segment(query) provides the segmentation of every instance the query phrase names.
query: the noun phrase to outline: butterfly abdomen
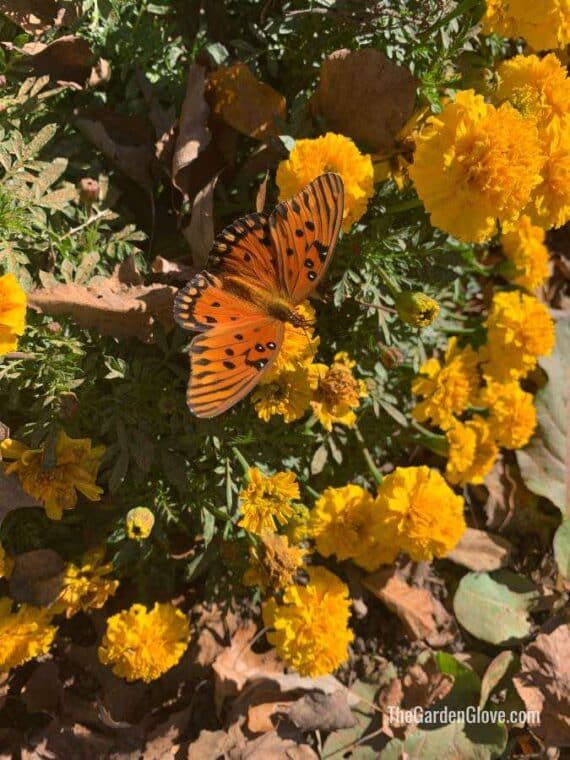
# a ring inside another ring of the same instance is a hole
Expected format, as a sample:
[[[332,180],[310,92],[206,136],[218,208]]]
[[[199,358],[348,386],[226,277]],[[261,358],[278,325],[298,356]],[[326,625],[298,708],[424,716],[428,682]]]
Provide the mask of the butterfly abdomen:
[[[248,302],[253,303],[260,308],[268,315],[282,322],[293,322],[296,317],[294,307],[278,292],[272,292],[263,287],[256,284],[249,279],[245,279],[238,276],[231,275],[224,277],[224,287],[238,297]]]

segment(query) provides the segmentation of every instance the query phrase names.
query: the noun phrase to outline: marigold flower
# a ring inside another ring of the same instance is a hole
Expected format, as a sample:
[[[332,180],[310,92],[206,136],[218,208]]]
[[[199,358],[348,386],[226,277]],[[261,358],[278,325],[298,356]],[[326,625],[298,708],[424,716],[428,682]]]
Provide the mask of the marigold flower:
[[[259,545],[250,548],[250,565],[244,575],[244,583],[249,586],[258,586],[264,590],[268,589],[276,592],[292,584],[294,575],[302,563],[305,551],[295,546],[291,546],[287,537],[266,531],[262,531]]]
[[[149,537],[153,529],[155,522],[155,518],[153,512],[149,509],[145,507],[137,507],[132,509],[127,513],[125,522],[126,522],[127,535],[129,539],[136,540],[143,540]]]
[[[484,374],[502,383],[523,378],[536,367],[537,357],[551,354],[555,341],[554,324],[546,306],[532,296],[516,291],[495,293],[491,309],[486,321],[487,333],[487,343],[481,352]]]
[[[361,399],[368,396],[365,381],[354,378],[352,370],[356,363],[350,359],[346,352],[339,352],[335,355],[333,364],[329,367],[323,364],[315,364],[310,367],[310,376],[313,389],[313,397],[311,403],[314,414],[326,430],[331,431],[334,423],[340,424],[350,427],[356,422],[356,415],[353,411],[359,407]]]
[[[296,370],[306,368],[312,361],[315,355],[320,341],[319,337],[314,337],[311,329],[296,327],[286,322],[284,326],[284,336],[282,345],[272,366],[263,376],[260,382],[261,385],[271,384],[279,379],[280,375],[285,372],[292,372]],[[315,320],[315,310],[307,300],[296,307],[296,311],[308,322],[312,324]]]
[[[279,472],[274,475],[267,476],[257,468],[250,468],[248,472],[248,485],[239,493],[240,503],[243,516],[238,525],[251,532],[259,535],[265,530],[274,532],[278,524],[283,526],[294,513],[291,501],[300,499],[300,491],[294,472]]]
[[[466,242],[484,242],[496,232],[498,220],[504,224],[515,221],[528,202],[532,191],[541,181],[540,173],[544,159],[535,123],[524,119],[508,102],[497,108],[487,103],[471,89],[457,93],[455,102],[446,103],[441,114],[429,118],[417,137],[416,150],[409,173],[434,225]]]
[[[372,162],[369,155],[363,155],[349,138],[338,134],[329,133],[315,139],[305,139],[297,140],[287,160],[282,161],[277,169],[276,180],[280,193],[280,199],[288,199],[321,174],[329,171],[338,173],[342,177],[345,197],[342,229],[346,231],[363,216],[367,208],[368,201],[374,192],[373,178],[374,174]]]
[[[535,55],[519,55],[500,64],[497,70],[499,81],[495,97],[500,101],[508,100],[524,117],[535,119],[539,131],[545,129],[555,121],[558,125],[570,117],[570,81],[565,68],[554,53],[541,58]]]
[[[23,334],[25,327],[25,321],[27,302],[26,294],[12,273],[0,276],[0,356],[17,349],[18,337]]]
[[[12,600],[8,598],[0,598],[0,673],[5,672],[49,651],[57,631],[56,627],[51,625],[52,614],[45,609],[22,605],[16,612],[12,612]]]
[[[150,611],[140,604],[136,604],[108,619],[106,631],[98,651],[99,660],[104,664],[111,666],[114,674],[129,681],[142,680],[147,683],[157,679],[178,663],[186,650],[188,645],[190,632],[187,617],[170,603],[156,603]]]
[[[464,423],[456,420],[451,428],[446,433],[449,449],[446,476],[450,483],[464,485],[468,483],[479,484],[483,482],[485,477],[492,468],[499,452],[488,423],[480,416],[476,416],[471,420]]]
[[[300,419],[310,407],[312,395],[311,378],[308,366],[298,368],[292,371],[284,371],[280,373],[269,383],[260,383],[252,396],[252,401],[259,418],[266,422],[276,415],[282,416],[285,422],[289,423]]]
[[[282,605],[272,599],[263,606],[263,623],[274,630],[267,635],[268,641],[276,647],[278,654],[287,665],[295,669],[300,675],[312,677],[329,674],[341,665],[347,658],[347,649],[354,637],[348,626],[350,611],[350,602],[348,588],[336,575],[321,567],[308,568],[309,581],[306,586],[292,585],[285,590]]]
[[[415,561],[427,561],[446,556],[456,545],[466,528],[463,512],[463,499],[453,492],[440,473],[425,466],[418,467],[398,467],[392,473],[385,477],[378,489],[376,501],[381,520],[388,530],[393,532],[399,548],[406,553]]]
[[[521,388],[518,382],[497,383],[490,380],[481,393],[481,404],[489,409],[488,423],[492,434],[499,445],[509,449],[519,449],[525,446],[532,436],[536,427],[537,417],[533,396]]]
[[[429,326],[438,316],[440,309],[438,302],[423,293],[419,292],[406,291],[399,294],[395,303],[398,315],[402,321],[414,327],[423,328]]]
[[[285,525],[284,532],[288,538],[290,543],[296,545],[309,538],[310,534],[310,528],[309,528],[311,512],[304,504],[292,504],[294,512],[292,516]]]
[[[511,264],[514,272],[509,278],[513,283],[532,292],[545,281],[549,274],[549,251],[544,243],[545,235],[543,228],[532,225],[529,216],[523,215],[511,231],[504,234],[501,239],[504,255]]]
[[[570,43],[570,7],[567,0],[537,0],[533,2],[526,0],[487,0],[487,9],[482,21],[484,34],[490,34],[495,33],[502,36],[512,38],[523,37],[535,50],[561,49]]]
[[[547,230],[560,227],[567,223],[570,219],[570,118],[564,122],[562,127],[550,128],[543,133],[543,143],[546,156],[546,161],[542,169],[542,181],[533,191],[529,204],[526,209],[533,223],[538,225]]]
[[[66,617],[70,618],[79,612],[102,608],[110,597],[114,595],[119,585],[119,581],[107,577],[114,571],[111,563],[103,563],[104,549],[97,548],[86,553],[83,558],[80,566],[70,563],[66,566],[61,590],[56,601],[49,607],[54,614],[65,613]]]
[[[419,421],[431,421],[445,430],[452,424],[454,415],[458,415],[466,409],[475,395],[479,386],[478,359],[477,353],[468,345],[463,349],[457,348],[457,338],[453,337],[449,340],[443,365],[436,358],[430,358],[420,369],[420,375],[413,381],[412,388],[414,394],[424,398],[413,410],[413,417]]]
[[[79,492],[91,501],[99,501],[103,491],[95,482],[105,447],[101,446],[92,447],[91,439],[72,439],[60,430],[55,447],[55,466],[47,466],[45,448],[33,450],[12,439],[6,439],[0,443],[0,452],[3,458],[16,461],[5,465],[4,474],[17,473],[22,489],[43,504],[47,514],[51,519],[61,520],[64,510],[71,509],[76,506]]]
[[[7,578],[11,575],[14,565],[14,560],[7,555],[2,545],[0,543],[0,578]]]

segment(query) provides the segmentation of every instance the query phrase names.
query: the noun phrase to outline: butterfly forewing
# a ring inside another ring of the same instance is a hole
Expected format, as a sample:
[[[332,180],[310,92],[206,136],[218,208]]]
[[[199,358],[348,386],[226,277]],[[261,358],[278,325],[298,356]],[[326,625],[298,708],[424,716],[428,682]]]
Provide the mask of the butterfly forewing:
[[[284,329],[283,323],[270,317],[244,319],[230,325],[216,327],[195,337],[190,346],[191,373],[187,396],[188,407],[199,417],[214,417],[229,409],[246,395],[273,364],[282,344]]]
[[[280,278],[284,285],[284,289],[294,304],[298,304],[308,296],[322,280],[332,256],[338,237],[342,221],[344,199],[343,182],[338,174],[328,173],[320,176],[291,199],[278,205],[269,218],[271,234],[277,254],[280,271]]]

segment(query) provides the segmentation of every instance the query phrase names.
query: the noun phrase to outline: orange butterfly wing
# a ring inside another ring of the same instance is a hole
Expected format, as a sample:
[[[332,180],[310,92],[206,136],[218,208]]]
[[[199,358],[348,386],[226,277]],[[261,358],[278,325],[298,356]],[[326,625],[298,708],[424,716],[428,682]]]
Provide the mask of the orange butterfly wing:
[[[330,262],[341,229],[344,201],[344,192],[342,179],[338,174],[326,173],[317,178],[291,199],[278,205],[269,218],[272,239],[280,269],[280,275],[285,290],[294,305],[304,300],[320,283]]]

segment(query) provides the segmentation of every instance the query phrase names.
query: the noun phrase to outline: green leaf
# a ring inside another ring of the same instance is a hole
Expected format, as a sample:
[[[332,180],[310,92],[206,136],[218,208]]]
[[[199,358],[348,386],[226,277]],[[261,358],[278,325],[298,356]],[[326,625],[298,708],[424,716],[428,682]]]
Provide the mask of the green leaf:
[[[403,741],[396,739],[391,740],[379,756],[379,760],[400,760],[405,757],[409,760],[456,760],[460,758],[464,760],[492,760],[499,757],[505,749],[508,736],[506,728],[498,724],[465,724],[460,721],[432,730],[417,730]]]
[[[570,410],[570,319],[560,319],[556,327],[556,345],[552,354],[539,360],[539,364],[548,376],[548,382],[535,396],[538,423],[536,433],[525,448],[516,452],[517,460],[523,480],[529,490],[536,494],[547,498],[564,513],[570,516],[570,469],[567,462],[570,449],[568,445]]]
[[[453,688],[449,695],[443,700],[444,703],[457,708],[466,707],[477,703],[481,686],[481,680],[476,672],[466,665],[457,660],[454,656],[445,652],[435,652],[434,656],[437,666],[441,673],[445,673],[453,676],[454,682]]]
[[[537,599],[538,593],[533,583],[524,577],[507,570],[499,570],[492,574],[482,573],[469,573],[461,579],[453,601],[456,616],[461,625],[474,636],[489,643],[502,646],[518,642],[530,633],[530,622],[527,614]]]
[[[566,579],[570,579],[570,519],[565,519],[557,530],[553,540],[554,555],[560,574]]]
[[[376,695],[379,689],[379,684],[370,684],[357,680],[351,688],[351,692],[364,700],[358,703],[352,711],[356,721],[355,726],[330,733],[324,744],[322,754],[323,760],[341,760],[350,749],[350,760],[375,760],[378,756],[378,750],[374,744],[374,740],[378,741],[378,735],[371,740],[371,744],[362,743],[355,746],[355,742],[362,741],[366,735],[373,733],[380,727],[380,712],[374,709]]]

